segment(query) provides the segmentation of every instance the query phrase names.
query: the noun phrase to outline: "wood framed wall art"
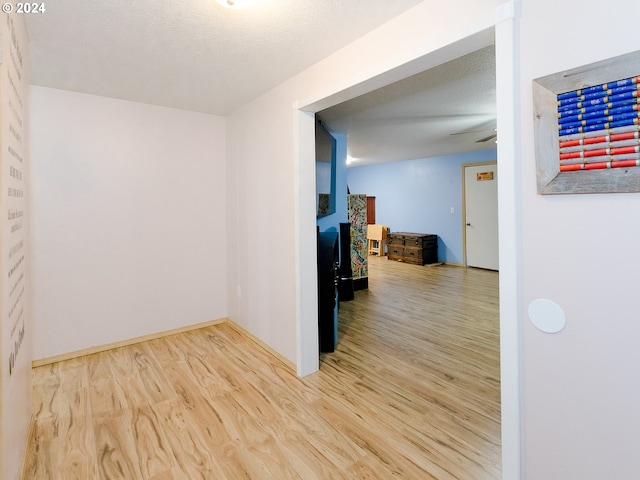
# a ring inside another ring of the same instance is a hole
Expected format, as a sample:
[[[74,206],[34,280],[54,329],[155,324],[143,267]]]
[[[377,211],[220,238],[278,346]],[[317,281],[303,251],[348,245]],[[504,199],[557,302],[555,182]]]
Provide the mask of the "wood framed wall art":
[[[537,192],[541,194],[613,193],[640,192],[640,122],[639,117],[640,95],[640,50],[573,69],[539,78],[533,81],[534,125],[536,160]]]

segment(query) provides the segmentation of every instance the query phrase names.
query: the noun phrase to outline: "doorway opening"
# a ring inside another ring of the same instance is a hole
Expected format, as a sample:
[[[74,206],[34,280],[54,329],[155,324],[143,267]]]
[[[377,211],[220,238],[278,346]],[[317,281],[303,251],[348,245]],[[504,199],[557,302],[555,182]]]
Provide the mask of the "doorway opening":
[[[299,169],[296,173],[296,268],[297,284],[298,374],[303,375],[317,371],[318,362],[317,351],[317,299],[309,293],[315,291],[315,254],[313,254],[315,242],[315,202],[312,194],[313,144],[313,119],[314,113],[361,94],[438,64],[445,58],[455,58],[461,54],[489,44],[495,39],[496,51],[496,70],[498,85],[498,122],[501,138],[498,148],[498,163],[502,181],[499,186],[500,207],[500,251],[501,255],[500,288],[500,325],[502,445],[502,471],[504,478],[519,478],[520,466],[520,422],[519,333],[520,304],[518,298],[520,271],[518,256],[518,221],[517,182],[519,167],[513,159],[517,157],[520,138],[519,121],[519,102],[517,97],[518,73],[517,64],[517,24],[515,2],[509,1],[496,10],[495,28],[479,32],[423,56],[368,77],[363,74],[365,80],[328,94],[326,92],[300,100],[297,105],[296,122],[296,137]]]
[[[457,364],[471,362],[463,357],[446,359],[442,358],[440,367],[444,373],[445,377],[448,375],[452,378],[460,375],[466,378],[468,382],[473,383],[474,379],[481,383],[483,379],[491,378],[494,383],[491,387],[485,389],[485,392],[490,391],[493,396],[492,400],[484,399],[478,401],[487,405],[491,404],[494,409],[492,414],[489,414],[487,418],[491,418],[487,425],[492,424],[493,434],[492,439],[494,447],[500,444],[500,436],[499,432],[500,426],[500,408],[499,401],[500,393],[499,370],[500,344],[498,332],[499,330],[499,313],[497,310],[498,300],[497,289],[498,277],[495,272],[473,273],[463,280],[459,278],[455,278],[455,275],[461,273],[464,269],[456,267],[445,266],[442,270],[446,270],[447,274],[452,274],[448,281],[451,283],[444,283],[442,287],[437,287],[438,284],[435,276],[428,279],[419,276],[415,278],[410,276],[406,277],[404,275],[409,271],[405,267],[412,268],[412,266],[399,264],[400,265],[392,265],[393,262],[389,262],[384,258],[379,258],[375,259],[371,258],[370,261],[381,262],[375,265],[379,267],[377,272],[379,281],[389,286],[390,289],[395,289],[393,282],[389,282],[389,278],[394,278],[407,287],[396,291],[393,296],[388,298],[384,303],[398,306],[404,303],[408,306],[401,309],[403,313],[398,313],[398,317],[394,318],[393,313],[387,315],[383,315],[384,309],[382,305],[378,305],[377,308],[371,308],[371,304],[370,300],[374,300],[374,305],[376,297],[381,297],[385,292],[376,291],[375,279],[371,279],[370,290],[373,294],[368,292],[364,295],[362,300],[356,299],[355,303],[350,303],[344,306],[346,311],[356,319],[352,324],[349,319],[347,321],[342,313],[340,316],[341,321],[349,322],[346,328],[349,333],[349,337],[351,337],[358,332],[363,333],[363,341],[354,341],[352,337],[348,339],[350,344],[346,347],[350,352],[350,356],[354,363],[351,366],[351,370],[363,368],[361,375],[366,376],[365,370],[369,367],[376,369],[385,368],[382,366],[376,365],[373,358],[368,362],[359,363],[361,359],[367,357],[367,353],[363,352],[356,353],[357,349],[352,346],[355,345],[364,346],[368,345],[373,350],[368,354],[379,358],[383,353],[376,353],[374,348],[370,346],[382,341],[389,348],[394,349],[399,355],[405,346],[411,344],[411,340],[417,340],[409,335],[405,337],[400,336],[399,331],[415,329],[414,336],[420,336],[419,332],[430,323],[424,320],[422,310],[426,311],[433,309],[433,305],[429,303],[429,299],[420,296],[419,290],[412,290],[408,287],[414,282],[431,282],[436,291],[431,293],[431,297],[436,297],[439,299],[446,299],[448,294],[457,297],[455,301],[441,300],[451,305],[465,303],[474,303],[478,305],[484,300],[490,299],[493,307],[493,312],[490,307],[486,311],[491,312],[493,317],[484,319],[486,322],[484,332],[491,332],[490,338],[475,337],[475,339],[466,346],[471,350],[480,345],[488,346],[492,349],[488,356],[478,363],[482,364],[487,370],[484,376],[480,375],[476,376],[463,369],[457,373],[445,372],[450,368]],[[451,341],[452,348],[462,340],[456,339],[456,335],[463,331],[468,333],[472,330],[469,325],[464,325],[464,322],[458,322],[457,318],[466,317],[458,312],[454,306],[447,313],[440,318],[443,322],[438,329],[441,333],[444,330],[450,329],[450,334],[449,341]],[[388,332],[389,341],[385,341],[378,338],[374,342],[367,343],[365,338],[370,340],[373,336],[373,332],[369,334],[365,333],[365,329],[357,320],[361,321],[365,317],[369,320],[372,325],[376,325],[374,329],[378,332],[386,327],[385,321],[392,323],[395,328]],[[335,354],[326,354],[321,356],[323,368],[321,372],[328,369],[330,372],[334,372],[338,376],[342,376],[346,374],[338,368],[341,366],[333,363],[335,358],[341,358],[341,346],[338,342],[338,352]],[[460,292],[466,292],[470,284],[465,282],[470,279],[472,283],[476,278],[479,284],[469,289],[474,291],[483,290],[485,294],[483,297],[474,299],[468,294],[464,294],[461,298]],[[492,170],[491,179],[495,187],[497,178],[497,162],[492,162],[479,163],[486,171],[485,165],[491,165]],[[428,365],[428,359],[422,357],[420,361],[424,361],[422,373],[426,377],[432,377],[434,374]],[[416,341],[415,346],[416,352],[432,351],[433,345],[427,345],[417,346],[421,344]],[[477,130],[469,129],[471,131],[463,133],[475,135],[473,142],[478,142],[475,137],[482,138],[487,137],[486,132],[481,131],[481,135]],[[465,169],[460,170],[459,164],[455,165],[455,182],[460,185],[459,175],[462,170],[463,173]],[[458,218],[465,219],[464,215],[461,214],[465,207],[461,207],[459,211],[456,205],[457,218],[456,219],[457,227],[459,228]],[[494,459],[490,461],[488,460],[484,463],[494,468],[497,462],[499,472],[500,459]],[[493,283],[494,288],[493,290],[485,285],[481,287],[480,282],[486,282]],[[497,219],[497,188],[496,190],[494,212]],[[498,248],[497,237],[497,220],[496,221],[496,242],[495,240],[496,253]],[[464,191],[457,190],[457,198],[460,199]],[[353,313],[354,305],[361,309],[359,312]],[[432,390],[436,387],[432,386],[424,386],[425,390]],[[372,194],[374,192],[357,190],[361,193]],[[322,116],[323,121],[330,126],[331,121],[326,122],[326,117]],[[460,397],[466,397],[466,393],[460,391]],[[490,131],[495,132],[495,125],[491,125]],[[454,142],[460,137],[454,137],[449,141]],[[488,365],[492,364],[492,371],[490,374]],[[386,224],[389,223],[385,219],[381,219],[382,223]],[[349,133],[339,132],[347,137],[349,137]],[[405,300],[400,300],[403,296],[403,294],[408,296]],[[415,379],[420,380],[420,374],[417,373]],[[389,270],[389,268],[398,267],[398,270]],[[483,277],[480,279],[480,275],[486,275],[489,280]],[[461,238],[464,231],[457,233]],[[391,343],[391,338],[397,341],[396,343]],[[479,374],[482,367],[474,373]],[[419,273],[425,273],[429,267]],[[337,363],[342,363],[343,360],[336,360]],[[478,438],[478,444],[484,442]],[[436,271],[436,268],[430,270],[432,273]],[[417,307],[411,310],[410,305]],[[477,345],[472,345],[473,341],[477,342]],[[454,403],[453,396],[449,400]],[[493,476],[489,478],[499,478],[499,476]],[[477,172],[486,175],[486,172]],[[407,382],[405,387],[410,388]],[[447,324],[447,319],[452,322]],[[435,347],[434,352],[437,352],[437,347]],[[406,366],[401,366],[401,371]],[[452,403],[452,408],[457,408]],[[461,241],[458,248],[461,249]],[[372,275],[375,269],[371,269]],[[497,473],[493,470],[492,474]],[[491,159],[496,157],[487,157]],[[399,317],[402,317],[402,323]],[[467,314],[466,318],[470,318]],[[416,354],[416,359],[419,357]],[[487,429],[492,428],[487,426]],[[437,278],[444,278],[444,276]],[[407,292],[414,292],[412,294]],[[496,427],[498,431],[496,434]],[[432,339],[436,337],[432,336]],[[472,416],[475,414],[469,414]],[[458,270],[458,272],[453,271]]]

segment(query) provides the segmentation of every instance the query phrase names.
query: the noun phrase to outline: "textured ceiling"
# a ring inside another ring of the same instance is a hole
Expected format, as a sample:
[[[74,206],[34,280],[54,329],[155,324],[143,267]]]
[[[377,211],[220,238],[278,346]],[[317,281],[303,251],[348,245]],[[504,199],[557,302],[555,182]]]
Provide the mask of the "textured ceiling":
[[[26,16],[30,44],[31,84],[219,115],[229,113],[423,0],[251,0],[254,5],[245,9],[226,9],[213,0],[57,0],[47,3],[47,13]],[[348,152],[357,165],[421,158],[495,148],[493,140],[477,142],[495,132],[495,61],[492,46],[319,113],[331,131],[348,136]]]
[[[26,16],[31,52],[31,82],[36,85],[215,114],[224,115],[296,74],[393,17],[417,4],[422,0],[253,0],[253,5],[245,9],[226,9],[213,0],[55,0],[47,3],[47,13]]]
[[[422,158],[496,148],[495,140],[496,116],[495,50],[492,45],[424,72],[318,113],[319,118],[324,122],[329,131],[347,136],[348,155],[353,158],[352,166]]]

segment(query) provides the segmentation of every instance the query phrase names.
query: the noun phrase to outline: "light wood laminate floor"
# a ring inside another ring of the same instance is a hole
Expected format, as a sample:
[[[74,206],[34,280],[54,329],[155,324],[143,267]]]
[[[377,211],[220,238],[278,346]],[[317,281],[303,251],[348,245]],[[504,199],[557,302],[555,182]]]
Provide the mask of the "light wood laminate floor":
[[[207,479],[454,479],[477,480],[500,479],[500,423],[498,273],[450,266],[420,267],[372,257],[368,290],[358,291],[354,300],[340,305],[340,341],[335,353],[322,355],[320,371],[301,379],[241,333],[224,324],[34,369],[34,426],[25,461],[25,480],[96,479]]]

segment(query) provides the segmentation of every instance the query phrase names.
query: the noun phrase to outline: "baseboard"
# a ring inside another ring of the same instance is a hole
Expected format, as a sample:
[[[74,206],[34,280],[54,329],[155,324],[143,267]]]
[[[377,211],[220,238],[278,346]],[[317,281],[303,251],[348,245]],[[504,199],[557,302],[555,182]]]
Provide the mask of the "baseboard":
[[[289,369],[295,374],[297,370],[295,364],[267,344],[233,321],[227,318],[222,318],[169,330],[102,345],[92,347],[62,354],[35,360],[32,361],[32,368],[35,368],[59,362],[106,351],[143,342],[200,329],[221,324],[226,324],[245,337],[263,349]]]
[[[97,353],[125,346],[131,345],[168,336],[208,327],[228,322],[228,318],[223,318],[199,323],[178,328],[133,338],[111,343],[101,345],[66,353],[31,361],[33,369],[38,367]]]
[[[233,320],[227,319],[226,323],[240,334],[246,337],[255,343],[260,347],[266,351],[272,356],[281,362],[295,374],[296,374],[297,370],[295,363],[291,361],[261,340],[242,327],[237,324]]]
[[[464,265],[459,263],[445,261],[444,264],[449,266],[464,267]]]

